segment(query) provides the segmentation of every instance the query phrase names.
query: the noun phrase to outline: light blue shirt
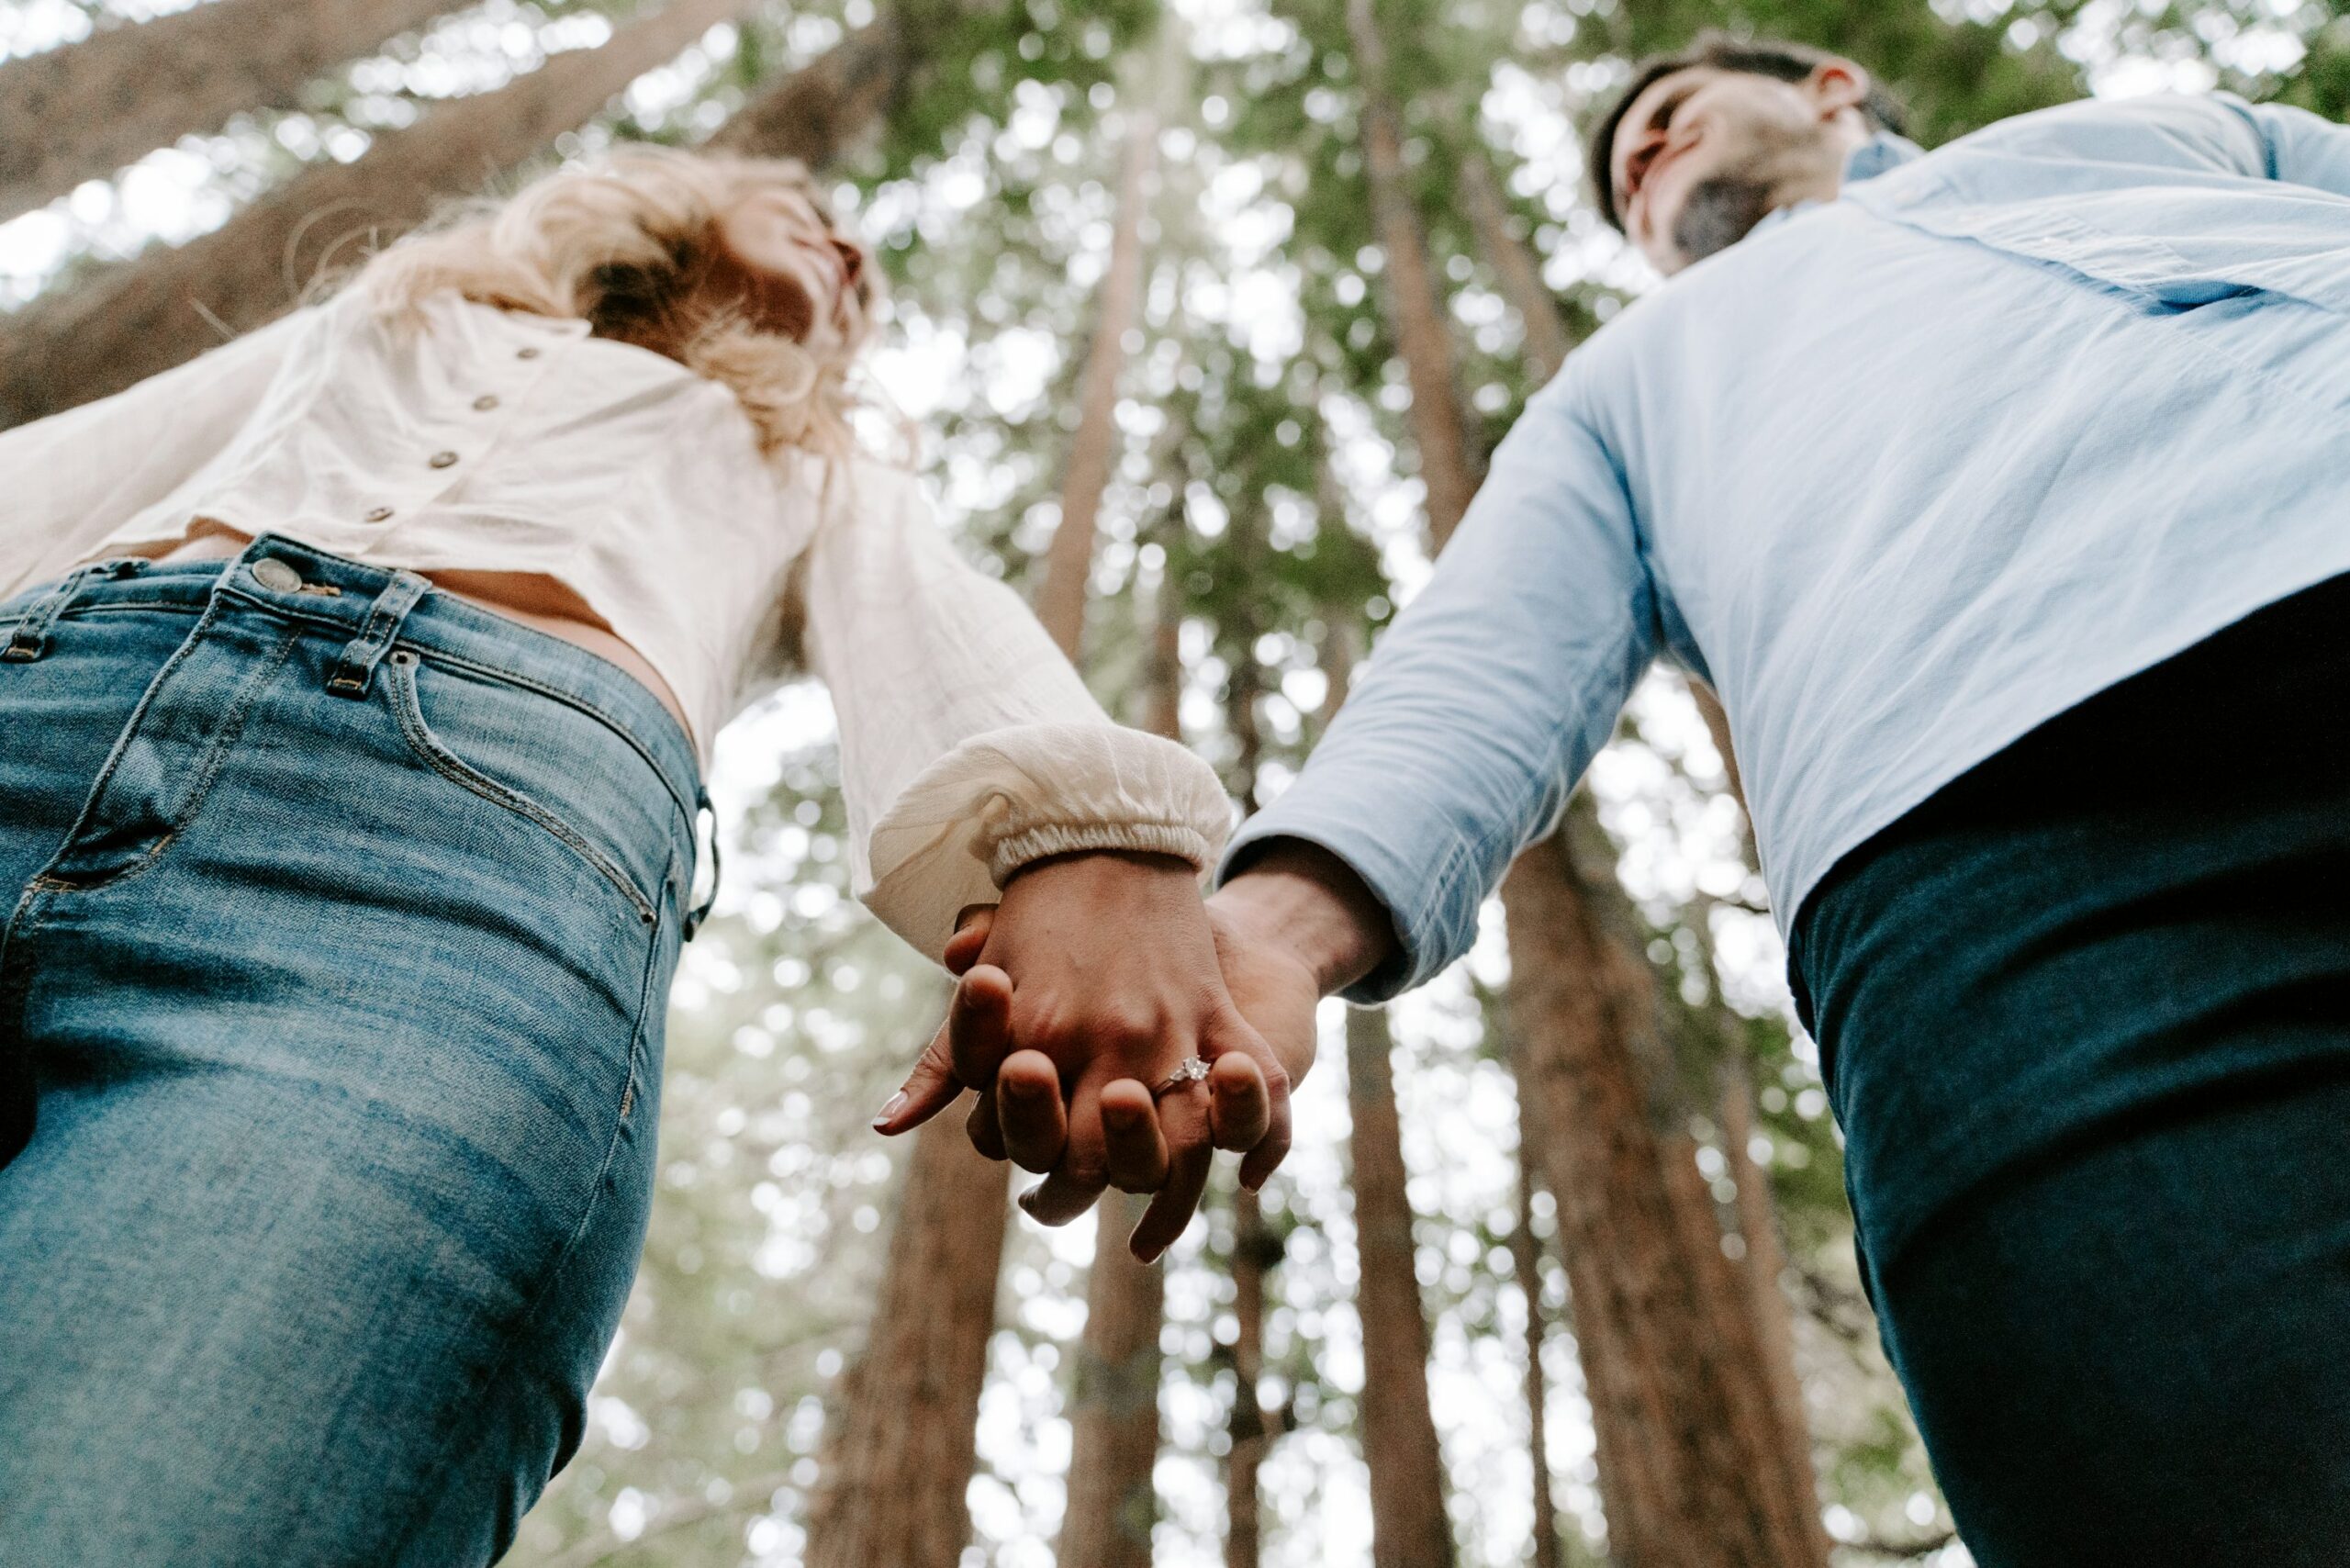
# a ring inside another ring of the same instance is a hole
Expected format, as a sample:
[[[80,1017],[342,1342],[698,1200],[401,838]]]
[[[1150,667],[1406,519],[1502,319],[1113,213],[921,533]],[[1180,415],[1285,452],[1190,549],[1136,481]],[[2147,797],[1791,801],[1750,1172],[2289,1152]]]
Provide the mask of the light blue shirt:
[[[1782,930],[1833,862],[1964,771],[2082,700],[2292,591],[2350,569],[2350,133],[2306,113],[2217,95],[2083,103],[2007,120],[1931,153],[1884,137],[1855,153],[1840,198],[1777,215],[1597,332],[1526,409],[1432,578],[1382,640],[1343,711],[1292,787],[1236,837],[1225,875],[1270,836],[1313,840],[1348,862],[1393,913],[1404,955],[1348,994],[1374,1002],[1425,980],[1468,947],[1481,904],[1521,847],[1548,830],[1645,668],[1662,655],[1710,680],[1726,705]]]

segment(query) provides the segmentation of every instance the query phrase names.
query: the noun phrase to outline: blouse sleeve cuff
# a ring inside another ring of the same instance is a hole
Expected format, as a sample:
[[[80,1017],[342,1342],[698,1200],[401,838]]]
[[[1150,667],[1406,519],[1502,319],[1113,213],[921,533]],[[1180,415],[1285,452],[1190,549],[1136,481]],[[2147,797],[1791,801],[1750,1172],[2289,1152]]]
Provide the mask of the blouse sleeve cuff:
[[[1135,850],[1176,855],[1203,872],[1213,863],[1230,828],[1233,812],[1212,768],[1174,742],[1105,722],[1021,725],[972,737],[933,763],[887,803],[870,834],[857,893],[882,922],[934,960],[940,958],[960,911],[997,902],[1000,888],[1024,865],[1046,857],[1087,850]]]

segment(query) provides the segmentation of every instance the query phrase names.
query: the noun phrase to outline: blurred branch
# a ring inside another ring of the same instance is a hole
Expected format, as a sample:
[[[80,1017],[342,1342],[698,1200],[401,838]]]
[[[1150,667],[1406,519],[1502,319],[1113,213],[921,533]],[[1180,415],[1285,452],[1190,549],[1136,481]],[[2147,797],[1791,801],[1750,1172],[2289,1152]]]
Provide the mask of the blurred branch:
[[[1797,1259],[1791,1263],[1802,1305],[1807,1316],[1838,1338],[1857,1348],[1865,1346],[1872,1339],[1875,1319],[1865,1299],[1861,1294],[1831,1280],[1808,1262]]]

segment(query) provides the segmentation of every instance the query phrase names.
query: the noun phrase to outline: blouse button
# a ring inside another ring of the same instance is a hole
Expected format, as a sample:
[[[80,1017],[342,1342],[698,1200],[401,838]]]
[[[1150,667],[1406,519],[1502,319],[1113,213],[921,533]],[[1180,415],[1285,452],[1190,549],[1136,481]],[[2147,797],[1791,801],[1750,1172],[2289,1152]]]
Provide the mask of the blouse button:
[[[364,515],[364,521],[371,522],[380,522],[387,520],[394,515],[394,509],[385,506],[378,506],[368,510]]]
[[[499,399],[496,395],[485,394],[474,400],[472,407],[476,411],[489,411],[498,407]]]
[[[444,450],[432,454],[429,460],[429,465],[435,469],[444,469],[454,465],[459,460],[456,452]]]
[[[516,358],[522,360],[532,360],[540,356],[541,351],[535,347],[523,347],[517,350]]]

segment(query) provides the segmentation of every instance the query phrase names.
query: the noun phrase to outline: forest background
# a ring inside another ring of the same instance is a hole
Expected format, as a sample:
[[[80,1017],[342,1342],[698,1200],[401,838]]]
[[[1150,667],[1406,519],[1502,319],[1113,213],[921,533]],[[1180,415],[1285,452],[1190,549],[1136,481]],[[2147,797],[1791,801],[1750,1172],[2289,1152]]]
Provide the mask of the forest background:
[[[865,1129],[943,1007],[944,981],[849,901],[828,703],[812,685],[776,692],[721,736],[713,776],[728,868],[716,919],[687,953],[671,1014],[660,1193],[643,1275],[592,1400],[581,1451],[524,1522],[510,1562],[532,1565],[1196,1565],[1964,1563],[1860,1295],[1818,1054],[1794,1024],[1720,714],[1676,676],[1647,681],[1558,836],[1523,860],[1467,961],[1383,1014],[1326,1006],[1322,1060],[1298,1097],[1298,1148],[1258,1202],[1220,1182],[1161,1271],[1124,1260],[1130,1204],[1058,1232],[1008,1217],[1006,1176],[963,1148],[957,1116],[899,1146]],[[307,282],[468,195],[631,138],[788,153],[814,163],[891,280],[869,438],[912,446],[970,558],[1025,588],[1112,711],[1192,744],[1247,803],[1279,794],[1381,629],[1419,585],[1521,401],[1586,335],[1659,281],[1599,220],[1581,186],[1578,131],[1644,54],[1715,25],[1847,51],[1907,98],[1924,143],[2075,95],[2224,87],[2343,117],[2350,103],[2350,20],[2312,0],[811,0],[0,1],[0,425],[99,397],[283,311]]]

